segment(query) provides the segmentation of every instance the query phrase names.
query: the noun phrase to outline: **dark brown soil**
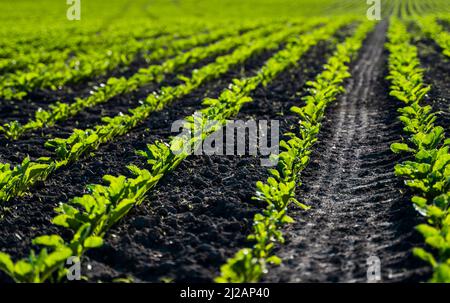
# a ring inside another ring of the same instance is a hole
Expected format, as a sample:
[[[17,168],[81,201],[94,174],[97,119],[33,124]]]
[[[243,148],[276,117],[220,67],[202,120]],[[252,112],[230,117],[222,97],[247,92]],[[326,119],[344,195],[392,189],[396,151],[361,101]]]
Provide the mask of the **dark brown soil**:
[[[90,279],[108,281],[116,277],[131,277],[137,281],[155,282],[167,279],[179,282],[210,282],[218,273],[219,267],[240,248],[246,245],[246,236],[250,231],[253,217],[259,206],[250,198],[254,195],[256,181],[267,179],[267,168],[261,166],[259,157],[241,156],[192,156],[184,161],[179,168],[164,179],[154,194],[133,214],[112,230],[104,247],[89,254],[89,262],[98,270],[91,270]],[[281,112],[287,112],[291,106],[299,102],[296,93],[300,91],[306,81],[313,78],[324,61],[330,49],[329,45],[322,43],[307,54],[297,67],[283,73],[267,88],[260,87],[253,95],[254,102],[245,106],[237,118],[242,119],[276,119]],[[287,125],[282,125],[285,132]]]
[[[389,144],[401,138],[402,128],[395,109],[403,105],[388,97],[389,84],[385,80],[387,55],[383,50],[386,25],[383,21],[367,40],[358,58],[351,68],[352,78],[346,83],[347,93],[329,107],[311,163],[301,177],[303,185],[298,189],[298,199],[313,207],[307,212],[292,207],[290,211],[296,222],[284,229],[287,242],[275,250],[284,261],[281,266],[272,268],[264,278],[264,282],[366,282],[367,257],[380,257],[383,281],[424,281],[430,272],[411,255],[411,248],[424,242],[413,228],[422,220],[412,208],[407,190],[393,173],[393,166],[402,159],[390,152]],[[251,245],[245,240],[251,229],[253,215],[263,207],[251,199],[255,192],[255,182],[267,179],[267,168],[260,165],[260,156],[190,156],[173,172],[167,175],[143,203],[134,209],[108,233],[103,247],[89,251],[83,261],[83,273],[92,281],[113,281],[118,278],[149,282],[169,281],[184,282],[209,282],[219,274],[219,267],[239,249]],[[0,249],[16,258],[27,256],[32,238],[42,234],[56,233],[68,238],[72,235],[50,223],[54,207],[72,197],[83,195],[86,184],[101,183],[103,174],[128,175],[125,166],[132,163],[145,168],[145,162],[133,152],[158,139],[169,139],[171,122],[191,114],[200,107],[203,97],[215,97],[235,78],[252,75],[274,52],[266,52],[254,57],[241,67],[234,68],[219,80],[207,84],[161,112],[155,113],[142,125],[112,143],[104,145],[93,155],[57,172],[47,181],[37,185],[30,194],[3,204],[0,208]],[[258,88],[253,95],[254,102],[244,105],[237,119],[280,119],[280,133],[295,129],[298,117],[288,111],[292,105],[301,105],[305,82],[315,77],[334,47],[328,43],[321,43],[304,55],[297,66],[283,73],[269,86]],[[150,86],[131,96],[121,96],[108,103],[86,111],[61,125],[29,136],[13,145],[0,140],[0,161],[18,163],[26,153],[36,158],[49,152],[41,148],[45,137],[64,136],[75,127],[87,127],[98,122],[99,115],[118,113],[133,105],[156,87]],[[448,100],[448,87],[437,81],[435,85],[447,89],[442,98]],[[9,278],[0,272],[0,282],[10,282]],[[166,84],[176,84],[176,78],[169,78]],[[346,32],[337,36],[342,40]]]
[[[312,161],[301,177],[303,185],[298,189],[298,199],[311,206],[312,210],[304,211],[292,207],[291,214],[297,222],[285,228],[286,244],[278,248],[276,252],[284,261],[281,266],[272,268],[263,280],[267,282],[367,282],[367,259],[373,256],[380,258],[382,281],[417,281],[423,279],[428,272],[411,254],[411,249],[422,242],[413,227],[421,220],[412,208],[401,182],[394,176],[394,166],[400,159],[390,151],[389,145],[400,138],[402,133],[401,125],[396,118],[396,109],[402,104],[387,97],[388,85],[384,79],[386,72],[386,54],[383,49],[386,25],[383,21],[367,40],[356,63],[351,69],[352,77],[346,86],[346,93],[328,108],[319,139],[312,156]]]
[[[447,20],[437,20],[438,24],[439,24],[444,27],[444,30],[449,31],[450,31],[450,22]]]
[[[11,141],[0,134],[0,161],[10,163],[14,165],[18,164],[28,155],[32,160],[42,156],[51,156],[53,152],[44,147],[45,142],[51,138],[65,138],[71,135],[74,128],[83,129],[90,128],[102,123],[101,118],[107,116],[114,116],[120,113],[127,113],[129,109],[139,106],[139,100],[143,100],[152,92],[157,91],[158,87],[179,84],[178,74],[188,76],[192,70],[214,61],[217,56],[213,56],[203,60],[192,66],[187,65],[177,74],[173,73],[167,75],[163,82],[159,84],[155,83],[150,83],[132,93],[119,95],[104,103],[85,109],[75,116],[63,121],[54,127],[46,128],[27,133],[17,141]],[[25,107],[21,112],[21,122],[26,122],[27,119],[34,114],[34,107]],[[14,153],[9,152],[14,149]]]
[[[93,268],[89,275],[92,280],[109,280],[121,276],[132,276],[135,280],[157,281],[165,277],[183,281],[210,281],[217,273],[219,266],[239,248],[243,246],[254,214],[258,207],[251,202],[255,182],[266,178],[266,168],[261,167],[258,157],[205,157],[189,158],[173,173],[163,180],[158,188],[141,207],[131,212],[125,220],[111,231],[103,248],[89,252],[87,261]],[[4,215],[0,223],[0,248],[16,257],[25,256],[29,251],[31,239],[43,233],[58,233],[69,237],[67,233],[48,223],[54,214],[53,209],[57,203],[82,194],[85,184],[100,183],[101,176],[107,174],[128,174],[124,166],[131,163],[146,166],[134,153],[134,149],[143,149],[146,144],[162,138],[167,139],[170,135],[170,122],[193,113],[200,106],[200,102],[205,96],[214,97],[235,78],[251,75],[274,52],[268,52],[254,57],[243,66],[233,70],[218,81],[211,83],[167,109],[150,117],[147,123],[115,142],[102,147],[93,158],[86,159],[58,172],[46,182],[36,187],[31,195],[6,203],[2,209]],[[283,74],[268,88],[259,88],[254,96],[256,103],[261,105],[260,110],[249,104],[243,111],[244,117],[263,117],[268,113],[273,119],[281,113],[271,111],[271,99],[276,96],[277,109],[285,112],[299,100],[296,95],[307,80],[313,78],[323,63],[330,46],[322,43],[307,54],[299,67]]]
[[[22,123],[26,123],[28,119],[34,117],[34,113],[40,108],[47,109],[49,105],[58,101],[65,103],[69,103],[78,98],[83,98],[88,96],[93,87],[106,82],[109,77],[128,77],[136,72],[141,68],[147,67],[149,64],[140,55],[127,66],[122,66],[105,73],[104,75],[85,80],[81,83],[68,83],[56,90],[44,89],[37,89],[29,94],[21,100],[6,100],[0,99],[0,124],[4,124],[8,122],[16,120]]]
[[[94,156],[76,163],[55,173],[49,180],[38,185],[33,190],[33,194],[18,198],[2,205],[0,219],[0,246],[4,252],[9,253],[16,257],[24,257],[29,251],[32,238],[44,233],[57,233],[62,235],[69,236],[66,232],[50,224],[50,220],[55,214],[53,210],[60,202],[64,202],[72,197],[82,195],[86,185],[94,183],[102,183],[101,177],[106,174],[118,175],[123,174],[128,175],[126,165],[134,163],[142,167],[146,166],[143,160],[135,154],[135,150],[144,149],[146,144],[159,139],[166,139],[171,136],[170,127],[172,122],[190,115],[201,106],[201,100],[206,97],[216,97],[223,89],[227,87],[233,78],[239,78],[253,74],[274,52],[272,51],[259,54],[250,59],[243,65],[232,69],[219,80],[206,84],[199,89],[160,112],[155,113],[142,125],[138,127],[127,135],[118,139],[114,142],[101,147]],[[37,142],[27,147],[31,150],[40,148],[40,144]],[[8,280],[4,275],[0,273],[0,280]],[[189,179],[201,179],[189,176]],[[193,171],[181,168],[182,171]],[[133,221],[135,216],[130,214]],[[168,210],[162,208],[161,212]],[[5,148],[4,153],[9,151]],[[190,214],[189,219],[194,215]],[[200,180],[198,184],[203,184]],[[166,205],[161,203],[160,206]]]
[[[432,87],[431,89],[425,98],[425,103],[430,105],[433,107],[433,111],[439,112],[437,123],[447,130],[450,129],[450,106],[449,102],[450,98],[450,58],[446,57],[442,52],[442,49],[432,40],[426,39],[422,39],[417,42],[419,56],[422,66],[425,70],[424,82]]]
[[[94,87],[106,82],[111,77],[129,77],[136,73],[139,69],[148,67],[153,64],[161,64],[164,60],[148,62],[143,58],[142,54],[137,54],[135,59],[128,65],[124,66],[120,66],[99,76],[88,78],[81,82],[73,83],[70,82],[56,90],[44,89],[37,89],[29,94],[22,100],[6,100],[0,99],[0,125],[12,121],[16,120],[22,123],[26,123],[30,118],[34,117],[34,113],[40,108],[47,109],[49,105],[58,101],[65,103],[70,103],[77,98],[83,98],[89,96]],[[190,70],[189,64],[186,64],[179,72]],[[196,65],[200,66],[207,60]],[[216,58],[212,56],[210,59]],[[81,121],[84,119],[77,119]],[[240,32],[244,33],[245,31]]]

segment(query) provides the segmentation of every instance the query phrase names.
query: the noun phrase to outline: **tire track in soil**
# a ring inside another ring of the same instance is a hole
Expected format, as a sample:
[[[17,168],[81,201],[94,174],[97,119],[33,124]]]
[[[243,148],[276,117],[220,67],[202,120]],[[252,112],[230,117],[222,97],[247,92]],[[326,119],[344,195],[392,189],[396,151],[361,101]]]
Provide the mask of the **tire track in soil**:
[[[260,166],[258,157],[203,157],[184,161],[171,178],[165,178],[149,199],[151,202],[133,210],[122,222],[111,230],[107,243],[102,249],[90,251],[84,264],[92,264],[93,271],[85,271],[93,281],[98,279],[109,281],[114,278],[132,275],[138,280],[157,281],[166,274],[183,281],[210,281],[215,276],[220,265],[238,249],[246,244],[245,238],[257,207],[249,200],[254,193],[256,181],[266,178],[266,168]],[[214,97],[234,78],[240,78],[251,72],[270,56],[271,52],[259,54],[218,81],[183,101],[181,106],[174,106],[149,119],[147,124],[139,127],[128,136],[106,146],[97,152],[95,158],[86,159],[64,169],[35,189],[33,194],[5,204],[5,218],[0,223],[0,248],[14,256],[22,256],[29,250],[31,238],[44,233],[57,233],[67,238],[71,235],[64,230],[48,223],[54,214],[53,208],[60,201],[66,201],[70,197],[82,195],[85,184],[101,182],[102,174],[126,174],[125,164],[132,162],[145,167],[140,158],[133,154],[133,149],[142,149],[146,143],[168,136],[167,121],[172,121],[193,111],[193,106],[204,96]],[[271,99],[279,100],[276,111],[286,111],[299,100],[295,96],[306,80],[312,79],[324,61],[320,59],[329,51],[329,46],[320,43],[316,49],[305,55],[300,67],[280,76],[269,88],[259,88],[254,96],[260,105],[258,110],[251,104],[241,112],[264,118],[276,116]],[[340,32],[336,36],[340,41],[346,34]],[[0,281],[9,280],[0,273]],[[175,258],[165,258],[170,254]],[[150,126],[150,133],[145,129]]]
[[[249,233],[255,212],[261,209],[250,199],[254,195],[256,181],[268,178],[267,167],[260,166],[260,156],[201,156],[188,158],[181,163],[180,167],[163,179],[156,189],[149,197],[148,202],[135,209],[119,224],[111,230],[104,247],[89,252],[85,263],[92,265],[93,270],[89,272],[89,280],[109,281],[118,277],[131,277],[137,281],[157,282],[164,278],[168,278],[178,282],[211,282],[219,273],[219,267],[240,248],[247,245],[246,237]],[[298,66],[284,71],[267,87],[258,87],[252,95],[254,102],[245,104],[236,119],[248,120],[279,119],[281,114],[285,120],[279,125],[283,132],[288,131],[297,117],[288,110],[294,105],[298,105],[298,94],[304,87],[305,82],[314,78],[334,48],[333,44],[322,41],[308,51],[299,62]],[[352,25],[337,31],[335,38],[340,42],[348,36],[354,25]]]
[[[388,98],[388,86],[384,79],[386,71],[386,55],[383,51],[387,24],[382,21],[365,42],[358,59],[351,69],[352,78],[347,81],[346,89],[347,93],[329,107],[310,164],[301,178],[303,184],[298,191],[298,199],[313,207],[307,212],[292,207],[291,215],[298,221],[285,229],[286,243],[277,249],[276,254],[284,260],[281,266],[271,268],[263,281],[272,282],[366,282],[367,258],[374,255],[381,259],[382,281],[406,281],[415,280],[426,271],[410,252],[413,246],[418,245],[422,239],[412,230],[419,220],[407,197],[401,193],[402,185],[393,172],[394,165],[400,159],[390,151],[389,145],[401,137],[401,126],[397,119],[396,109],[401,104]]]
[[[87,261],[94,269],[89,274],[90,281],[109,281],[118,277],[131,277],[136,281],[157,282],[164,278],[170,278],[177,282],[211,282],[218,273],[219,267],[240,248],[247,245],[246,236],[249,234],[254,214],[261,209],[251,199],[255,192],[256,181],[267,178],[267,168],[260,165],[260,158],[256,156],[192,156],[183,161],[177,169],[162,180],[158,187],[140,207],[135,209],[108,234],[106,243],[101,249],[89,251]],[[313,79],[324,62],[323,58],[330,53],[331,45],[320,42],[317,47],[312,48],[300,61],[300,65],[282,73],[268,88],[258,87],[252,96],[255,101],[244,106],[236,119],[272,119],[298,102],[296,95],[308,80]],[[341,39],[345,33],[340,33]]]

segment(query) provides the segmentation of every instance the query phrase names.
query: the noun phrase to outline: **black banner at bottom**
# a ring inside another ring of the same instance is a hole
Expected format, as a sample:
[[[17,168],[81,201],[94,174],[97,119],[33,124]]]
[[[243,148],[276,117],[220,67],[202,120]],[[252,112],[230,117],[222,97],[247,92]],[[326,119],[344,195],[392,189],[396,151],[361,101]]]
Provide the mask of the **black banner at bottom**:
[[[126,302],[135,299],[144,302],[182,303],[199,302],[251,302],[270,303],[295,298],[295,302],[300,300],[328,298],[335,300],[342,298],[348,300],[354,299],[359,301],[364,300],[385,300],[392,297],[392,292],[396,292],[404,299],[412,298],[416,300],[422,298],[429,301],[434,294],[438,295],[449,293],[450,289],[450,284],[292,284],[268,284],[178,284],[61,284],[57,285],[45,284],[0,284],[0,295],[5,298],[8,293],[16,299],[29,295],[35,298],[40,297],[50,301],[54,299],[61,303],[67,299],[81,301],[89,300],[95,298],[106,300],[112,299]]]

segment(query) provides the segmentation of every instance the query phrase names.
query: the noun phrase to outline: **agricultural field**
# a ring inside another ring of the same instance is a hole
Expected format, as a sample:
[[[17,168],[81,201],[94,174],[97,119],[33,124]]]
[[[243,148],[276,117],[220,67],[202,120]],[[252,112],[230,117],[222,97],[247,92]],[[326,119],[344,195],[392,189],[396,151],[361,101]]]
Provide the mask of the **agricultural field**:
[[[268,282],[450,282],[450,2],[446,0],[375,0],[369,4],[364,0],[118,0],[104,1],[26,0],[0,1],[1,10],[0,29],[0,283],[194,282],[221,283]]]

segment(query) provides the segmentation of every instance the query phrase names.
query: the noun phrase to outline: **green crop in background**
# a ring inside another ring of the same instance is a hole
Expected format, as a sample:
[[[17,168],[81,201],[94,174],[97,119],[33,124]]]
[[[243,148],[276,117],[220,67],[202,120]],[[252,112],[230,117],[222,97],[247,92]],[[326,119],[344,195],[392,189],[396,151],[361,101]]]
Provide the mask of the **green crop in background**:
[[[65,0],[0,0],[0,6],[2,10],[2,15],[0,21],[0,34],[5,33],[34,31],[38,29],[49,30],[60,26],[67,27],[99,26],[103,28],[120,23],[134,22],[144,19],[150,19],[154,21],[159,21],[175,20],[179,21],[197,19],[205,21],[226,20],[233,22],[244,19],[285,18],[312,16],[331,16],[349,14],[364,16],[369,6],[365,0],[106,0],[81,0],[81,21],[68,21],[66,17],[68,6]],[[449,0],[420,0],[422,4],[433,3],[428,7],[424,5],[425,13],[436,7],[440,7],[439,13],[449,11]],[[412,0],[381,0],[382,12],[386,15],[389,7],[395,2],[407,5]]]

